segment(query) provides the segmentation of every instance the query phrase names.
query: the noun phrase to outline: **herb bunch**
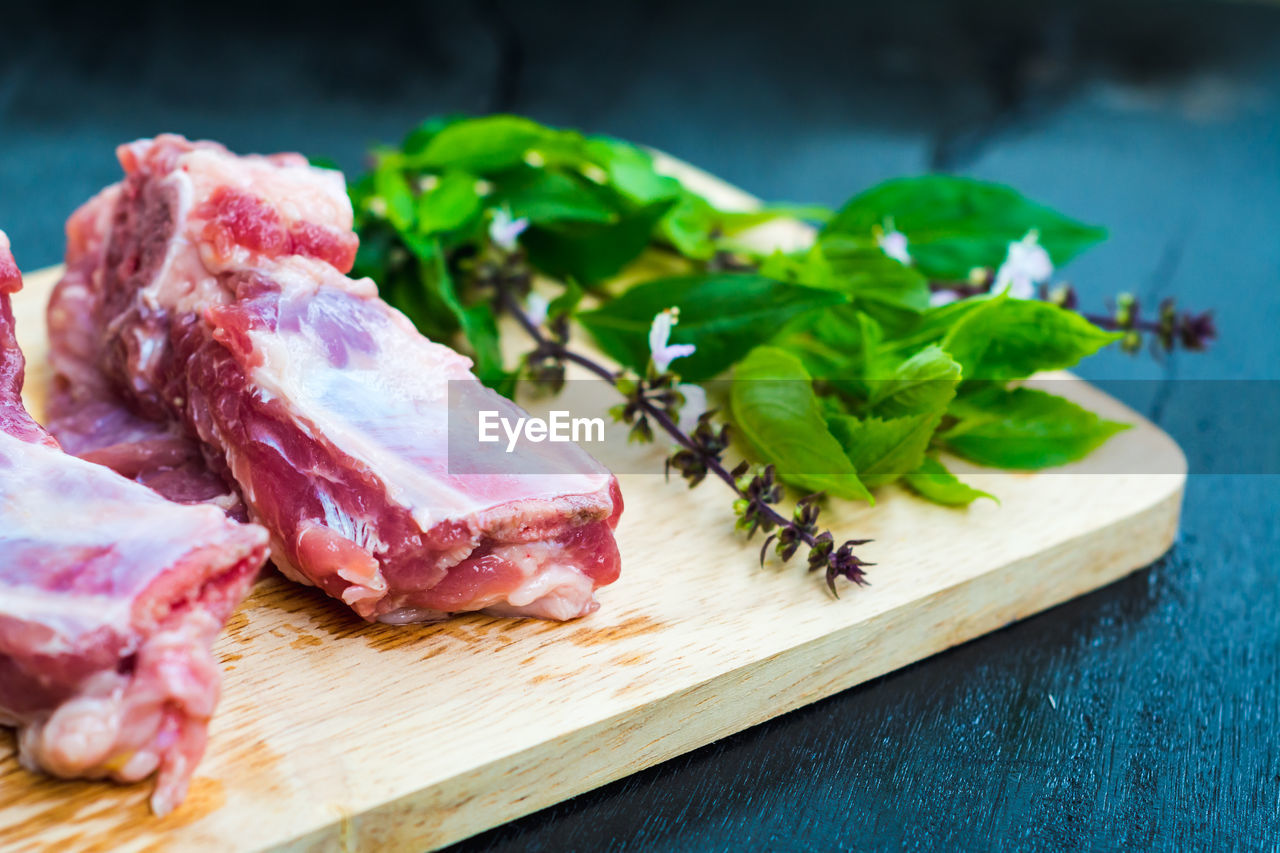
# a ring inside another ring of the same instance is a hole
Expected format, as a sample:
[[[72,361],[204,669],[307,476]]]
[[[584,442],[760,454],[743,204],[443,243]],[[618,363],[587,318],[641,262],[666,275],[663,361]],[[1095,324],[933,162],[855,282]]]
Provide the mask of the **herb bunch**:
[[[582,292],[571,288],[555,303],[550,303],[534,313],[521,305],[521,295],[530,293],[533,273],[525,254],[516,244],[513,221],[502,215],[490,229],[491,238],[482,263],[468,265],[477,291],[491,293],[494,310],[510,314],[535,345],[525,357],[527,379],[556,392],[564,383],[566,362],[576,364],[613,386],[626,400],[610,410],[615,419],[630,426],[631,439],[648,444],[654,440],[653,423],[677,444],[664,465],[666,475],[675,469],[692,489],[712,474],[735,491],[736,526],[750,538],[759,530],[768,534],[760,553],[762,566],[771,544],[784,563],[795,556],[801,545],[807,546],[809,571],[823,570],[829,590],[837,596],[836,579],[842,577],[859,585],[866,583],[863,567],[870,565],[852,551],[871,540],[847,540],[837,548],[831,531],[818,529],[820,493],[811,494],[798,501],[790,519],[775,507],[784,497],[773,465],[754,466],[743,460],[730,472],[722,458],[729,447],[729,424],[715,422],[716,410],[698,412],[695,427],[687,432],[678,424],[690,390],[670,368],[671,361],[693,354],[695,345],[670,345],[669,336],[676,319],[673,311],[659,314],[651,330],[651,357],[643,377],[615,369],[569,346],[569,314]]]
[[[824,570],[834,592],[837,576],[863,582],[858,539],[840,544],[818,525],[820,499],[874,501],[874,491],[896,481],[933,502],[961,507],[986,494],[959,481],[941,462],[944,452],[987,466],[1031,471],[1080,459],[1127,425],[1103,419],[1065,398],[1019,385],[1036,372],[1068,368],[1110,344],[1135,353],[1148,335],[1156,352],[1203,349],[1215,334],[1210,315],[1184,312],[1168,301],[1148,320],[1131,297],[1119,296],[1109,315],[1082,315],[1072,287],[1052,279],[1058,267],[1104,238],[1106,232],[1049,209],[1004,186],[941,175],[892,180],[854,197],[836,212],[771,206],[747,213],[722,210],[658,168],[649,152],[619,139],[550,128],[516,116],[431,119],[414,130],[399,147],[374,150],[372,170],[351,186],[361,246],[355,272],[378,280],[383,296],[409,316],[426,336],[470,350],[481,380],[510,396],[520,378],[557,391],[570,362],[613,384],[623,399],[612,411],[637,440],[652,440],[655,426],[676,442],[667,464],[693,487],[711,475],[731,487],[740,530],[767,533],[762,559],[771,546],[786,561],[806,545],[811,568]],[[824,223],[809,247],[797,252],[760,251],[742,232],[772,219],[798,214]],[[514,317],[533,346],[519,366],[504,364],[497,320],[504,311]],[[700,387],[724,375],[732,378],[722,414],[691,411]],[[585,331],[607,362],[569,346],[573,329]],[[752,461],[727,468],[730,428]],[[786,485],[804,494],[789,515],[779,510]]]

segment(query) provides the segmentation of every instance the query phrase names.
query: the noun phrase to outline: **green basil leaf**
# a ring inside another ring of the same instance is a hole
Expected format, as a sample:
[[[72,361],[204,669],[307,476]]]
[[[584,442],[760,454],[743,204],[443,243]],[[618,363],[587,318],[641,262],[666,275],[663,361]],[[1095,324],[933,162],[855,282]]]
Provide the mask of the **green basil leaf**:
[[[938,346],[929,346],[895,367],[891,373],[870,376],[871,384],[870,407],[875,414],[886,417],[931,413],[940,417],[954,397],[962,376],[962,367]]]
[[[885,377],[898,359],[882,354],[883,329],[872,317],[851,305],[836,305],[806,316],[807,321],[800,330],[779,337],[775,342],[800,358],[811,375],[826,388],[832,388],[849,397],[864,401],[871,395],[870,377]]]
[[[384,216],[397,230],[407,231],[413,228],[416,215],[416,205],[413,192],[404,173],[392,159],[385,159],[375,168],[373,180],[375,193],[385,206]]]
[[[671,343],[693,343],[697,352],[678,361],[672,368],[688,381],[710,380],[736,362],[758,344],[775,336],[789,320],[823,307],[841,304],[846,297],[834,292],[784,283],[756,274],[716,273],[663,279],[638,284],[596,310],[578,315],[578,319],[608,356],[641,373],[650,361],[648,335],[655,315],[675,306],[681,314],[671,336]]]
[[[788,253],[777,250],[762,259],[759,266],[761,274],[783,281],[830,289],[834,289],[831,270],[825,254],[815,246],[802,252]]]
[[[717,211],[709,202],[697,195],[689,192],[682,192],[667,214],[659,222],[658,235],[685,256],[700,260],[710,259],[715,253],[716,246],[712,236],[716,228]]]
[[[844,351],[851,367],[856,367],[859,378],[881,375],[885,371],[877,369],[879,360],[878,351],[884,339],[883,329],[873,318],[851,305],[836,307],[819,315],[809,329],[813,337],[832,347]]]
[[[1105,238],[1105,230],[1076,221],[1030,200],[1009,187],[955,176],[932,175],[887,181],[851,199],[822,231],[822,240],[841,235],[869,241],[874,228],[890,224],[907,236],[913,263],[929,277],[962,280],[973,267],[998,267],[1006,257],[1008,244],[1021,238],[1032,229],[1038,230],[1040,244],[1047,250],[1055,265],[1062,265],[1080,252]]]
[[[871,381],[870,416],[862,418],[845,415],[829,417],[828,424],[868,487],[874,488],[894,481],[921,465],[932,438],[960,382],[960,366],[938,347],[932,345],[896,367],[888,377]]]
[[[785,280],[838,290],[851,296],[858,311],[866,313],[884,327],[896,331],[917,322],[921,312],[929,307],[930,290],[927,282],[918,271],[886,256],[877,248],[868,248],[842,238],[814,246],[802,253],[787,255],[777,252],[765,259],[761,267],[762,272]]]
[[[860,247],[850,240],[831,239],[821,243],[820,250],[826,257],[833,285],[854,296],[862,308],[873,309],[880,305],[917,314],[926,310],[930,303],[930,289],[924,276],[917,270],[887,256],[878,248]]]
[[[654,228],[672,203],[668,200],[657,202],[624,215],[613,223],[569,222],[548,223],[530,228],[521,239],[532,264],[543,273],[554,278],[567,279],[571,278],[587,284],[595,284],[615,275],[637,258],[649,245]]]
[[[508,206],[514,218],[525,218],[535,225],[565,222],[613,223],[619,220],[622,209],[616,197],[609,199],[607,190],[580,177],[571,177],[564,173],[541,168],[521,167],[502,174],[497,180],[497,186],[493,195],[493,203]]]
[[[796,218],[800,213],[810,217],[822,217],[823,209],[811,207],[785,206],[768,206],[746,211],[729,211],[718,209],[703,197],[688,190],[684,190],[679,201],[662,224],[661,235],[683,254],[688,257],[705,260],[713,256],[718,248],[717,238],[737,235],[754,228],[779,220]]]
[[[401,150],[405,155],[414,156],[422,153],[433,138],[450,125],[470,120],[463,114],[449,114],[428,118],[420,123],[406,135],[401,145]]]
[[[854,465],[863,483],[869,488],[876,488],[895,481],[921,464],[941,414],[928,413],[888,419],[873,417],[862,419],[846,415],[828,417],[828,427]]]
[[[930,456],[916,469],[904,475],[904,482],[917,494],[935,503],[947,506],[966,506],[979,498],[987,498],[998,501],[993,495],[969,486],[958,479],[935,457]]]
[[[565,283],[564,290],[549,303],[547,315],[551,321],[561,317],[573,317],[585,294],[581,287],[572,281]]]
[[[587,139],[584,152],[604,170],[609,184],[627,199],[639,205],[646,205],[657,201],[678,198],[683,192],[682,186],[676,178],[656,172],[653,159],[648,153],[636,146],[618,139],[602,136],[595,136]]]
[[[438,130],[418,153],[406,157],[406,163],[414,168],[435,170],[450,168],[482,174],[507,168],[523,161],[530,148],[554,140],[558,132],[526,118],[510,115],[494,115],[485,117],[453,122]]]
[[[958,422],[939,436],[947,449],[978,464],[1009,469],[1033,470],[1065,464],[1082,458],[1129,425],[1103,419],[1068,400],[1037,389],[988,387],[976,393],[964,394],[953,401],[948,411]]]
[[[857,471],[827,426],[823,411],[808,375],[798,358],[781,349],[765,346],[754,349],[736,367],[730,393],[731,409],[736,426],[760,459],[775,466],[778,477],[783,481],[808,491],[820,491],[839,498],[872,501],[872,497],[857,475]]]
[[[713,234],[732,235],[761,224],[782,218],[814,218],[823,221],[832,214],[827,209],[809,206],[770,206],[754,211],[720,211],[701,196],[685,188],[677,178],[657,172],[652,155],[637,146],[613,138],[597,136],[588,138],[584,147],[587,156],[604,170],[609,186],[634,203],[643,204],[674,198],[675,204],[659,224],[658,235],[687,257],[704,260],[713,256],[716,250]]]
[[[1103,330],[1077,313],[1046,302],[1010,298],[1003,296],[965,300],[968,305],[946,312],[951,324],[940,341],[941,345],[963,367],[965,380],[1004,380],[1028,377],[1039,371],[1067,368],[1122,337],[1122,333]]]
[[[585,150],[605,172],[609,185],[633,202],[641,205],[664,201],[673,202],[658,224],[656,236],[668,243],[686,257],[702,260],[710,259],[717,250],[712,235],[718,231],[723,231],[727,215],[719,211],[702,197],[684,188],[678,179],[656,172],[652,156],[640,148],[608,137],[595,137],[587,140]]]
[[[488,302],[465,305],[457,292],[453,279],[446,267],[443,250],[436,244],[434,253],[422,259],[424,286],[438,292],[442,302],[457,320],[460,329],[469,344],[475,362],[474,372],[482,382],[508,396],[514,391],[515,374],[504,368],[495,316]]]
[[[427,235],[455,230],[471,222],[481,210],[481,201],[475,176],[461,172],[445,172],[433,187],[419,196],[417,200],[417,228],[420,235]]]
[[[458,329],[457,322],[441,297],[434,273],[434,263],[429,256],[425,263],[416,255],[405,251],[403,237],[382,220],[376,220],[366,224],[361,230],[361,239],[352,275],[356,277],[371,277],[377,282],[381,296],[402,311],[426,337],[442,342],[449,342]]]
[[[798,220],[825,223],[834,217],[834,211],[824,206],[781,203],[768,203],[756,210],[746,211],[721,211],[718,222],[725,234],[733,235],[758,226],[782,219]]]
[[[844,379],[844,375],[861,376],[860,372],[848,370],[849,358],[845,351],[828,345],[808,333],[797,332],[778,336],[770,343],[786,350],[800,360],[809,374],[822,385],[835,387],[850,395],[860,397],[865,396],[865,384]],[[836,309],[828,309],[824,314]]]

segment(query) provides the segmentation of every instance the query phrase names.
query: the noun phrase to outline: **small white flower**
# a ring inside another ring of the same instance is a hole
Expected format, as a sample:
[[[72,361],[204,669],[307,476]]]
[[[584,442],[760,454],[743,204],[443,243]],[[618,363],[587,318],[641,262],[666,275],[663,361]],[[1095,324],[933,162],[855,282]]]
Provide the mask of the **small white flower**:
[[[529,321],[535,326],[542,326],[547,320],[550,303],[546,297],[536,292],[531,292],[527,299],[524,313]]]
[[[889,230],[878,234],[876,238],[878,246],[885,255],[905,265],[910,265],[912,260],[908,250],[908,241],[906,235],[896,230]]]
[[[960,299],[959,293],[954,290],[945,289],[932,292],[929,299],[931,307],[938,307],[950,304]]]
[[[673,360],[693,354],[696,348],[694,344],[668,344],[672,327],[678,323],[678,308],[673,307],[658,313],[654,319],[649,334],[649,343],[653,362],[659,373],[666,372]]]
[[[1022,299],[1034,298],[1037,285],[1048,281],[1054,270],[1050,256],[1038,242],[1038,232],[1032,229],[1019,241],[1009,243],[1007,257],[997,272],[993,290],[994,294],[1008,292],[1011,297]]]
[[[489,228],[489,235],[492,242],[505,251],[510,252],[515,250],[517,239],[529,224],[528,218],[513,219],[510,210],[504,207],[494,210]]]
[[[697,428],[699,418],[708,410],[708,404],[706,392],[701,386],[689,383],[681,383],[674,386],[684,398],[684,402],[679,411],[678,424],[682,432],[689,435]]]

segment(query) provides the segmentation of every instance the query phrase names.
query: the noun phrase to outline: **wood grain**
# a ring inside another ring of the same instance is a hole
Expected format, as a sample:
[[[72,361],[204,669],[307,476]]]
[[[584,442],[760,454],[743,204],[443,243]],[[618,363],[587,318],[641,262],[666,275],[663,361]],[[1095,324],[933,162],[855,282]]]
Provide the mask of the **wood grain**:
[[[1083,463],[1036,476],[965,470],[968,480],[1000,497],[960,511],[935,507],[890,487],[873,507],[839,504],[827,516],[837,533],[875,538],[862,552],[876,563],[871,586],[834,599],[798,566],[757,565],[758,548],[731,534],[725,494],[711,483],[691,493],[657,475],[621,475],[628,508],[618,532],[624,563],[623,579],[602,591],[600,612],[567,625],[470,616],[432,627],[369,626],[316,592],[267,575],[233,618],[217,649],[225,674],[224,697],[211,729],[210,747],[185,805],[163,820],[146,812],[146,787],[48,780],[18,768],[9,738],[0,752],[0,846],[76,850],[419,850],[446,844],[620,777],[891,670],[1096,588],[1156,559],[1176,535],[1186,464],[1172,440],[1128,409],[1078,380],[1062,392],[1114,418],[1136,424]],[[32,275],[15,304],[21,340],[29,358],[29,401],[37,413],[46,376],[42,307],[56,272]],[[750,199],[697,173],[685,174],[722,203],[749,205]],[[781,227],[757,237],[793,245],[807,237],[801,229]],[[661,450],[650,449],[652,466],[661,470]]]

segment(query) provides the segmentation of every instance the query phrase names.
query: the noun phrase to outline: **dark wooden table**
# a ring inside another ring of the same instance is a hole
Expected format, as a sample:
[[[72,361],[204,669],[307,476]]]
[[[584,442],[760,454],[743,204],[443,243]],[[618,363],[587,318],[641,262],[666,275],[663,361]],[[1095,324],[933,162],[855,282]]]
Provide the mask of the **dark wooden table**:
[[[0,24],[0,221],[28,269],[59,261],[62,221],[74,206],[118,174],[110,149],[122,140],[168,130],[218,138],[237,150],[300,149],[357,168],[367,143],[396,138],[417,119],[433,112],[510,110],[657,145],[767,198],[832,204],[879,179],[935,168],[1000,180],[1112,231],[1111,241],[1067,270],[1086,300],[1098,304],[1122,289],[1216,309],[1222,337],[1211,353],[1164,362],[1105,353],[1084,368],[1174,431],[1193,461],[1181,540],[1166,559],[1120,583],[962,647],[466,842],[465,849],[1016,848],[1276,848],[1280,843],[1280,545],[1276,370],[1280,350],[1280,7],[1208,4],[818,3],[585,5],[499,2],[418,11],[350,3],[343,9],[143,3],[7,10]]]

